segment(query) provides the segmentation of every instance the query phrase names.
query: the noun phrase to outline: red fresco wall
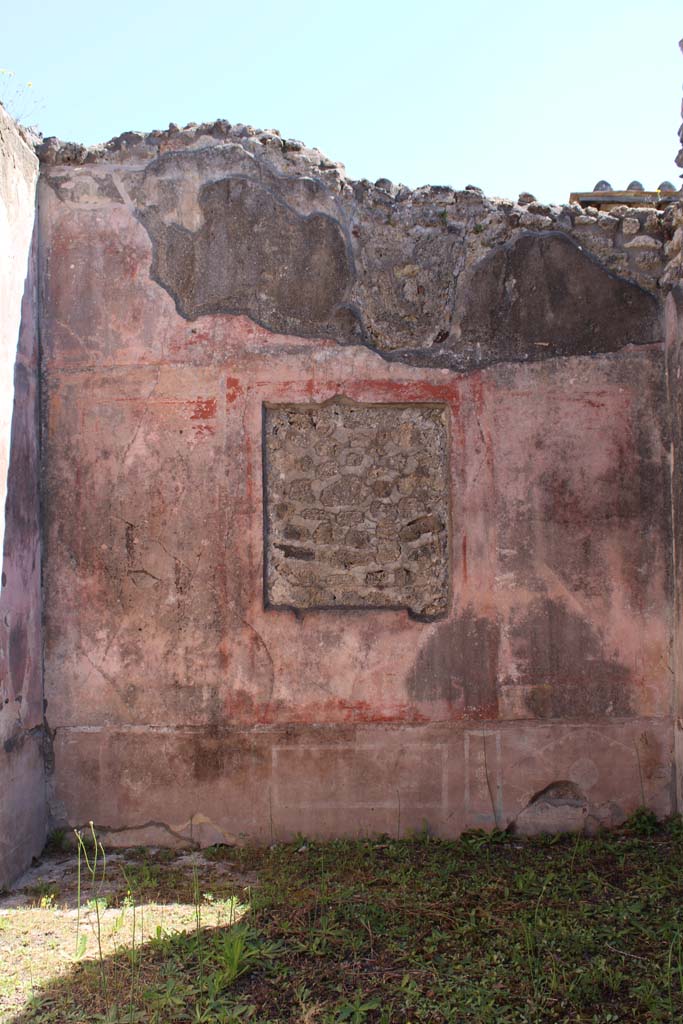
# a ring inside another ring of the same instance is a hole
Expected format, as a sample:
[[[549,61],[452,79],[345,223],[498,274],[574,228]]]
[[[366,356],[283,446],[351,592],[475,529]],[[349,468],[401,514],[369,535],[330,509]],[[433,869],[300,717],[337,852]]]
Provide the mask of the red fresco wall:
[[[662,815],[674,810],[673,773],[670,439],[663,340],[650,313],[639,342],[621,340],[619,321],[595,328],[595,350],[513,353],[461,367],[387,357],[378,345],[336,337],[332,328],[289,333],[234,310],[188,316],[164,282],[163,260],[142,191],[148,163],[114,155],[108,162],[45,167],[40,192],[44,402],[45,632],[45,714],[55,746],[49,779],[52,821],[80,825],[93,818],[109,844],[150,841],[174,844],[273,840],[300,832],[318,836],[400,833],[424,827],[447,836],[469,827],[590,828],[617,823],[644,802]],[[263,408],[267,403],[312,404],[342,397],[361,403],[443,403],[448,409],[450,465],[449,614],[433,621],[416,620],[405,610],[277,610],[264,605]],[[592,259],[584,269],[591,289],[627,286]],[[482,262],[477,231],[470,242],[470,287],[482,303]],[[633,315],[650,294],[633,282]],[[506,263],[523,293],[525,268]],[[365,257],[353,249],[355,275]]]

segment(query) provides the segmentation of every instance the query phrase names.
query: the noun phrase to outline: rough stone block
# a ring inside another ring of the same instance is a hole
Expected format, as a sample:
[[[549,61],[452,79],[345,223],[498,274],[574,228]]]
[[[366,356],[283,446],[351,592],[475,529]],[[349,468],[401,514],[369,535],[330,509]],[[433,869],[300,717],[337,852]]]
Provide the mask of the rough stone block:
[[[337,400],[324,405],[271,407],[265,409],[266,579],[266,604],[277,607],[310,608],[406,608],[416,617],[435,618],[447,612],[449,570],[448,433],[445,407],[430,405],[366,405]]]

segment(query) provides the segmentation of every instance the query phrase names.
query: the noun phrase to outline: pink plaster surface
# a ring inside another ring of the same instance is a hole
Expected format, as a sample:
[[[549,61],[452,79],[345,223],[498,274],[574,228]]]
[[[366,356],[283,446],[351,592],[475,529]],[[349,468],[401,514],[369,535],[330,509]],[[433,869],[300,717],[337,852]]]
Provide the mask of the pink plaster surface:
[[[219,315],[188,321],[179,316],[169,295],[150,279],[149,236],[123,204],[87,210],[58,201],[44,184],[41,197],[45,266],[46,484],[46,593],[45,690],[48,722],[57,731],[53,811],[74,823],[93,818],[114,829],[156,821],[185,836],[198,814],[207,833],[266,839],[302,830],[324,835],[395,829],[399,801],[404,827],[420,827],[425,818],[443,835],[477,824],[508,824],[538,791],[560,778],[577,782],[595,821],[617,821],[642,801],[638,743],[648,752],[647,796],[662,814],[671,809],[670,538],[666,485],[667,435],[663,420],[663,356],[658,345],[609,355],[497,367],[469,374],[392,364],[367,348],[272,334],[244,317]],[[320,403],[339,395],[361,402],[444,402],[450,410],[452,597],[446,620],[414,622],[405,611],[291,612],[263,608],[262,404]],[[485,736],[493,761],[482,762]]]

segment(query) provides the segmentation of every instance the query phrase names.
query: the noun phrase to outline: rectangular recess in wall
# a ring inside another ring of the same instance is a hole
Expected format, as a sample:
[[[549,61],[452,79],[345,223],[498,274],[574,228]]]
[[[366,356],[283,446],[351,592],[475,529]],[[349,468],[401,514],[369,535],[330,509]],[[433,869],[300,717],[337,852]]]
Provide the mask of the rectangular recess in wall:
[[[432,619],[447,613],[449,590],[449,532],[448,411],[443,404],[364,404],[338,398],[322,404],[264,405],[264,598],[266,607],[299,609],[407,609],[414,617]]]

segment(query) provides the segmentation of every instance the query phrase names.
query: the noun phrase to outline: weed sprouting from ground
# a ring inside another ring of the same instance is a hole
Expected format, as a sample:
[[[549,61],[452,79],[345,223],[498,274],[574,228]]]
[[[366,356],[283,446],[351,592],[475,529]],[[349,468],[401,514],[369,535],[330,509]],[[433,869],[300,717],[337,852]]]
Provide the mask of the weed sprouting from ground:
[[[78,867],[78,895],[76,941],[76,957],[80,958],[85,952],[86,946],[85,936],[80,932],[82,867],[83,862],[90,878],[91,897],[88,903],[89,909],[94,910],[96,924],[95,931],[97,943],[102,991],[102,997],[105,1003],[107,999],[107,974],[105,969],[102,945],[102,928],[101,911],[106,908],[106,900],[102,898],[101,891],[106,878],[106,855],[103,847],[96,834],[93,822],[90,820],[87,840],[79,829],[74,830],[77,843]]]
[[[629,818],[626,823],[626,828],[634,834],[642,836],[648,836],[655,835],[660,829],[660,824],[655,814],[648,808],[641,806]]]
[[[467,1024],[540,1024],[545,1021],[596,1024],[633,1020],[674,1024],[683,1019],[683,827],[678,819],[662,825],[638,811],[622,830],[595,837],[559,836],[524,842],[501,831],[468,833],[455,843],[432,838],[426,829],[411,838],[317,843],[303,839],[266,850],[215,849],[193,857],[137,852],[123,864],[112,862],[107,874],[120,873],[120,891],[107,891],[108,908],[101,913],[103,956],[84,957],[54,978],[42,968],[32,996],[25,968],[19,981],[24,1006],[1,1018],[11,1024],[55,1024],[97,1021],[160,1024],[226,1024],[250,1020],[254,1024]],[[0,932],[9,962],[29,953],[20,934],[12,947],[12,928],[0,903]],[[24,913],[50,915],[50,929],[58,927],[60,910],[31,906]],[[84,903],[95,928],[97,910]],[[76,918],[66,916],[64,929],[74,928]],[[34,949],[39,935],[30,927]],[[0,981],[0,1017],[4,990]],[[179,904],[185,916],[179,927]]]

